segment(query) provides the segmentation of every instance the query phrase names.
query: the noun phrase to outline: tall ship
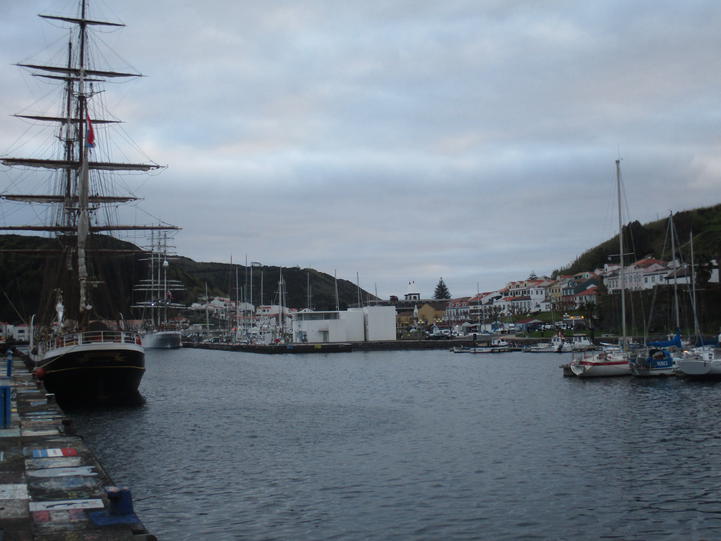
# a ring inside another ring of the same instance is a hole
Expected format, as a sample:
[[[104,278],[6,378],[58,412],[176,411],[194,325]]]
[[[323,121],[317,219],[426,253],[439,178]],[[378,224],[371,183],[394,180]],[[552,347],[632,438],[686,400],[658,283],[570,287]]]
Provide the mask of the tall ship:
[[[58,88],[58,100],[54,113],[15,114],[33,126],[52,126],[52,139],[37,156],[0,158],[4,165],[18,170],[17,178],[11,185],[18,186],[35,174],[42,174],[41,193],[0,193],[4,204],[24,203],[38,208],[32,215],[48,217],[44,224],[36,225],[12,225],[0,227],[4,231],[44,232],[55,239],[54,247],[37,260],[44,262],[41,304],[32,320],[31,356],[38,376],[44,380],[46,389],[62,400],[98,400],[131,398],[138,395],[138,388],[145,370],[145,355],[140,336],[125,327],[118,307],[128,302],[126,293],[107,283],[108,273],[114,273],[114,285],[121,273],[112,259],[140,250],[133,245],[111,237],[118,232],[179,229],[169,225],[122,225],[118,223],[121,205],[135,201],[137,196],[117,193],[119,175],[160,169],[157,163],[130,163],[114,157],[117,152],[111,142],[113,128],[120,122],[105,109],[105,83],[141,76],[129,71],[114,71],[97,66],[93,36],[95,31],[106,31],[123,24],[97,20],[89,16],[88,0],[80,0],[75,16],[38,15],[55,26],[67,28],[70,36],[61,61],[55,64],[22,63],[17,65]]]
[[[150,250],[144,260],[148,268],[148,276],[135,285],[134,292],[137,296],[133,308],[141,311],[142,327],[141,334],[143,346],[147,349],[176,349],[182,347],[182,335],[177,323],[172,322],[171,315],[186,307],[176,301],[177,295],[184,290],[183,284],[180,280],[168,278],[169,259],[170,259],[167,231],[161,231],[157,236],[151,233]]]

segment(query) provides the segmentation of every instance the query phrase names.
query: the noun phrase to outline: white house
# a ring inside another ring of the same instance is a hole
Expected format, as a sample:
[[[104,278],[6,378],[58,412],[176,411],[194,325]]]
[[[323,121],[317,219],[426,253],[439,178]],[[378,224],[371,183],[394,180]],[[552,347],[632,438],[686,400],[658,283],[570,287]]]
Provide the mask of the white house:
[[[444,320],[450,322],[461,322],[466,321],[470,318],[469,297],[464,297],[460,298],[452,299],[447,304],[444,316]]]
[[[679,285],[689,283],[688,269],[686,265],[682,265],[677,261],[667,262],[651,258],[645,258],[623,268],[624,290],[643,290],[652,289],[658,285],[668,285],[674,282]],[[617,266],[605,273],[604,282],[609,293],[615,293],[621,290],[620,277],[620,270]]]

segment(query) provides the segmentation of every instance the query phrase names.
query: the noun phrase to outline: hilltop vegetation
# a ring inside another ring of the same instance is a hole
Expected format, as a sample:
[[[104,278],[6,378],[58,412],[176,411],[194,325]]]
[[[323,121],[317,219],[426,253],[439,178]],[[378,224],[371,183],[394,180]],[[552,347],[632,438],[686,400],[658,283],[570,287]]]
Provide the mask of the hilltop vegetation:
[[[712,260],[721,261],[721,204],[713,206],[675,213],[673,219],[681,245],[681,255],[685,262],[690,262],[690,235],[693,231],[694,262],[702,268]],[[643,225],[635,221],[623,227],[625,252],[632,252],[632,256],[626,256],[626,263],[649,256],[667,260],[671,259],[670,241],[667,235],[668,219],[665,218]],[[554,271],[554,276],[595,270],[610,262],[618,263],[618,234],[612,238],[585,252],[569,265]]]
[[[25,250],[24,253],[3,253],[0,257],[0,321],[28,320],[31,315],[38,312],[41,299],[48,297],[49,280],[45,277],[58,272],[57,258],[47,252],[58,248],[57,239],[15,235],[0,235],[0,250]],[[721,204],[674,214],[674,219],[684,261],[690,262],[689,234],[694,231],[694,258],[699,270],[699,315],[704,326],[717,329],[721,322],[721,293],[717,284],[706,284],[711,260],[721,261]],[[288,306],[300,309],[308,306],[308,282],[310,282],[312,308],[322,310],[335,309],[335,281],[333,277],[313,269],[266,267],[252,267],[252,295],[254,304],[277,304],[278,281],[282,269]],[[170,259],[168,278],[180,280],[185,286],[185,291],[175,296],[175,300],[188,305],[204,297],[207,285],[208,295],[236,299],[236,270],[238,278],[237,295],[241,298],[250,298],[251,268],[221,263],[196,262],[184,256]],[[132,317],[133,285],[147,276],[146,266],[136,246],[107,236],[93,236],[93,248],[138,251],[134,253],[102,255],[93,271],[94,275],[108,284],[113,297],[95,298],[94,303],[98,314],[109,314],[112,302],[114,310],[122,312],[126,318]],[[645,224],[634,221],[624,227],[624,238],[628,262],[649,256],[661,259],[670,259],[667,218]],[[570,264],[555,271],[554,276],[594,270],[609,262],[618,262],[618,240],[617,236],[585,252]],[[645,321],[650,327],[668,328],[671,300],[667,298],[668,292],[649,297],[652,293],[639,293],[636,304],[638,327]],[[348,280],[338,279],[339,304],[341,309],[357,303],[358,293],[357,286]],[[599,308],[601,328],[612,328],[618,324],[614,319],[618,310],[610,305],[614,300],[607,297]],[[375,297],[361,290],[362,301]],[[654,314],[655,322],[649,319],[651,310]]]
[[[51,304],[44,311],[51,309],[55,302],[50,290],[53,282],[47,278],[62,271],[63,264],[58,258],[59,241],[51,238],[15,235],[0,235],[0,321],[16,322],[29,320],[32,314],[38,313],[42,298]],[[135,245],[106,236],[92,236],[92,249],[119,250],[130,250],[137,253],[102,254],[92,270],[93,276],[105,282],[109,286],[96,291],[112,292],[112,298],[94,295],[94,306],[97,317],[115,318],[114,313],[121,312],[126,319],[134,316],[131,306],[135,300],[132,286],[147,276],[147,269],[139,248]],[[282,269],[287,304],[293,308],[307,308],[309,281],[312,307],[321,310],[335,309],[335,277],[313,269],[285,268],[263,266],[252,268],[253,300],[255,304],[277,303],[278,280]],[[208,296],[236,298],[236,268],[238,277],[238,294],[242,299],[244,284],[249,298],[250,289],[250,270],[241,265],[196,262],[185,256],[170,259],[168,278],[183,281],[186,290],[175,296],[175,300],[188,305],[204,297],[207,283]],[[358,289],[354,283],[338,278],[338,296],[341,309],[358,302]],[[361,289],[361,297],[364,301],[375,297]],[[66,294],[65,303],[70,302],[71,295]],[[8,250],[23,250],[17,254]],[[261,282],[263,295],[260,300]]]

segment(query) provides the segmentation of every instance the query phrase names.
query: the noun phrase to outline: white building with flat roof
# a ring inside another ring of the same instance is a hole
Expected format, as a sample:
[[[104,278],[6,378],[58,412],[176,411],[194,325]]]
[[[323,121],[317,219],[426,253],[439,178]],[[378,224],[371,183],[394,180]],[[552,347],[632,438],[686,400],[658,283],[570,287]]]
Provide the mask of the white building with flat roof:
[[[293,315],[293,341],[303,343],[356,342],[392,340],[396,340],[396,310],[394,306],[369,306],[360,308],[351,308],[345,311],[300,311]]]

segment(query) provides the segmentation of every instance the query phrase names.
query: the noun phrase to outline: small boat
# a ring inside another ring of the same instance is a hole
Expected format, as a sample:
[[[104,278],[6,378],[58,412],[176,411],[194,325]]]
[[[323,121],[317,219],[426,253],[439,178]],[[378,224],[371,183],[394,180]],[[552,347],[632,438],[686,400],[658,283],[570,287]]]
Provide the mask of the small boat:
[[[706,342],[702,335],[696,310],[696,295],[695,284],[696,280],[694,270],[693,234],[691,232],[689,243],[691,250],[691,301],[694,318],[694,324],[697,341],[697,346],[688,350],[684,349],[682,355],[676,361],[676,373],[681,376],[698,379],[721,379],[721,335],[719,335],[715,342]],[[680,343],[680,337],[677,331],[677,338]]]
[[[61,116],[16,115],[30,121],[57,125],[50,148],[58,152],[32,157],[4,157],[0,159],[5,166],[24,168],[43,174],[43,180],[49,188],[45,194],[1,194],[0,199],[51,208],[36,213],[54,217],[52,222],[39,225],[2,226],[5,231],[45,231],[55,234],[58,248],[45,253],[45,271],[41,307],[31,324],[31,355],[38,377],[42,377],[47,391],[55,394],[59,401],[129,401],[138,398],[138,388],[145,370],[144,351],[139,335],[126,329],[118,305],[123,302],[102,278],[103,269],[114,266],[107,258],[139,252],[136,247],[121,248],[108,237],[111,231],[126,231],[179,229],[172,226],[118,225],[114,220],[113,207],[138,199],[131,195],[111,193],[113,171],[145,172],[161,168],[155,163],[125,163],[113,158],[110,133],[112,125],[119,122],[104,110],[104,99],[94,99],[104,93],[103,84],[108,79],[116,80],[141,75],[95,69],[91,55],[93,29],[124,26],[88,17],[88,0],[80,0],[77,16],[40,15],[45,19],[73,29],[65,63],[61,65],[18,64],[62,88]],[[103,127],[97,141],[94,127]]]
[[[571,344],[566,342],[564,334],[560,332],[553,336],[550,342],[545,342],[532,345],[524,348],[523,352],[536,353],[554,353],[571,352]]]
[[[510,343],[503,339],[493,339],[489,346],[465,346],[455,347],[451,350],[455,353],[469,353],[476,354],[499,353],[509,352],[514,350]]]
[[[707,379],[721,379],[721,349],[717,347],[704,346],[688,351],[684,351],[683,356],[676,361],[676,372],[680,375],[692,378]]]
[[[676,372],[676,361],[669,349],[663,348],[645,348],[637,352],[632,353],[629,358],[632,375],[641,377],[664,376],[673,376]]]
[[[677,332],[675,336],[670,340],[666,341],[649,342],[647,346],[631,352],[629,359],[632,375],[642,377],[665,376],[673,376],[676,372],[676,360],[673,354],[682,348],[680,333]]]
[[[624,252],[621,201],[621,179],[620,160],[616,160],[616,176],[618,207],[619,245],[620,263],[619,273],[620,277],[621,315],[622,334],[619,343],[621,349],[617,352],[602,351],[596,352],[580,351],[574,352],[574,356],[568,365],[562,365],[564,375],[572,374],[577,377],[585,378],[596,377],[626,376],[631,374],[626,333],[624,262]]]
[[[571,341],[571,351],[589,351],[597,349],[587,336],[578,334],[580,335],[573,335]]]
[[[602,377],[625,376],[632,374],[627,353],[622,351],[618,353],[608,353],[604,351],[593,353],[587,352],[577,353],[568,366],[568,370],[575,376],[584,378],[591,377]]]
[[[587,351],[596,349],[596,346],[584,335],[574,335],[568,340],[563,333],[560,332],[552,337],[551,342],[539,344],[525,348],[524,351],[532,353],[552,353],[550,352],[563,353],[577,351]]]

